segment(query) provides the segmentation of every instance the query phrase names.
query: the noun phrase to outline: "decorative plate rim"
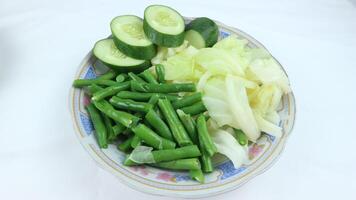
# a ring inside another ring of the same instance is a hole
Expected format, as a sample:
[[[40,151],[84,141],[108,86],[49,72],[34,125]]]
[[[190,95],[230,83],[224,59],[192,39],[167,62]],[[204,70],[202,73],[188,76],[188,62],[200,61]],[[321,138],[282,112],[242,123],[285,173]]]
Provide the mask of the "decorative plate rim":
[[[296,101],[292,90],[288,95],[288,101],[291,102],[293,107],[290,124],[291,124],[284,134],[275,148],[265,160],[260,165],[256,167],[244,177],[241,178],[244,180],[238,179],[213,187],[188,190],[177,190],[165,188],[158,188],[138,181],[124,174],[120,174],[110,166],[97,154],[93,148],[83,142],[83,137],[80,128],[76,122],[74,110],[73,111],[74,106],[75,88],[71,87],[69,93],[69,109],[74,129],[79,141],[83,147],[90,155],[100,167],[112,173],[119,178],[120,182],[124,183],[132,188],[148,194],[152,194],[162,196],[193,198],[198,198],[206,196],[211,196],[221,194],[238,188],[257,176],[263,173],[272,167],[277,162],[285,148],[286,144],[291,133],[293,131],[296,119]],[[257,40],[248,34],[237,28],[232,27],[218,21],[214,20],[218,26],[238,35],[245,37],[250,42],[251,42],[257,46],[264,48],[279,64],[286,75],[288,75],[282,65],[273,56],[267,48]],[[80,64],[75,74],[75,78],[79,76],[84,68],[84,64],[88,62],[92,57],[92,51],[89,51]],[[195,17],[184,17],[185,20],[191,20]],[[198,194],[191,193],[191,191],[196,191]],[[190,193],[184,194],[189,191]],[[193,188],[196,185],[192,185]]]

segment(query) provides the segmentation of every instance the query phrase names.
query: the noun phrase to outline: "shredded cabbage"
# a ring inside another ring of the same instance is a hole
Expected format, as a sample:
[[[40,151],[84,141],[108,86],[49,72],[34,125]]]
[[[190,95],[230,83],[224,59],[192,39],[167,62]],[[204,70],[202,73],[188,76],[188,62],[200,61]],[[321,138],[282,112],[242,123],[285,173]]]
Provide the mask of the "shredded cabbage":
[[[152,152],[153,148],[152,147],[142,146],[137,146],[131,153],[129,156],[129,159],[136,163],[142,164],[143,163],[155,163],[155,161]]]

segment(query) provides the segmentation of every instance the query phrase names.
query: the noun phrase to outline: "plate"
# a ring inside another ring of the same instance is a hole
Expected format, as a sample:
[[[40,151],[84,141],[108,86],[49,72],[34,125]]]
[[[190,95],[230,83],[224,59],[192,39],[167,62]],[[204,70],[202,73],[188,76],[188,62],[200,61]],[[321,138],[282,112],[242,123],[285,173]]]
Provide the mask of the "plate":
[[[119,180],[137,190],[147,193],[166,196],[189,198],[198,198],[220,194],[238,188],[248,181],[265,171],[277,160],[283,150],[289,135],[293,128],[296,111],[295,99],[292,92],[283,96],[278,110],[281,120],[279,126],[283,128],[283,136],[279,139],[265,133],[256,144],[250,145],[248,151],[250,162],[236,169],[233,166],[232,162],[228,160],[223,156],[219,156],[214,159],[215,171],[206,175],[206,182],[202,184],[192,180],[187,173],[159,169],[147,166],[141,166],[127,167],[122,164],[125,158],[125,154],[117,149],[115,145],[109,145],[109,149],[100,149],[97,144],[93,132],[93,126],[84,107],[89,101],[89,97],[85,95],[82,90],[72,88],[70,92],[69,101],[70,111],[74,125],[75,132],[81,144],[87,151],[90,156],[104,169],[117,176]],[[100,64],[90,51],[80,64],[74,79],[87,79],[94,78],[108,70],[105,66],[100,65]],[[262,44],[252,37],[237,28],[233,28],[216,21],[219,28],[219,39],[225,38],[231,34],[234,34],[249,41],[248,45],[252,48],[262,48],[266,49]],[[186,23],[195,18],[185,18]]]

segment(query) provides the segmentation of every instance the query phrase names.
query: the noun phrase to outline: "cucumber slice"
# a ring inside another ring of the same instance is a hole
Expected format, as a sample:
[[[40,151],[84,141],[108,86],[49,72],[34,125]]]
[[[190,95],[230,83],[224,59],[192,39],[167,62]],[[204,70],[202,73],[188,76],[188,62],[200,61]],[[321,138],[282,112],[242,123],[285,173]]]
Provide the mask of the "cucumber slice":
[[[125,15],[116,17],[112,20],[110,26],[114,41],[117,47],[122,53],[133,58],[138,59],[148,60],[152,58],[156,55],[156,48],[154,44],[145,36],[143,29],[143,20],[137,16],[129,15]]]
[[[200,17],[202,18],[197,18],[193,20],[187,25],[186,30],[186,34],[185,39],[192,45],[197,48],[211,47],[212,46],[217,42],[219,33],[218,27],[214,21],[210,19],[205,17]]]
[[[114,39],[104,39],[99,41],[94,45],[93,54],[101,61],[107,66],[112,69],[121,72],[140,72],[150,67],[151,65],[149,61],[145,60],[140,60],[129,57],[124,54],[118,49],[117,48],[113,40]]]
[[[146,8],[144,12],[144,19],[143,28],[146,35],[152,42],[158,45],[168,47],[175,47],[179,46],[183,43],[184,39],[184,30],[185,26],[183,17],[179,13],[173,9],[169,7],[160,5],[153,5]]]

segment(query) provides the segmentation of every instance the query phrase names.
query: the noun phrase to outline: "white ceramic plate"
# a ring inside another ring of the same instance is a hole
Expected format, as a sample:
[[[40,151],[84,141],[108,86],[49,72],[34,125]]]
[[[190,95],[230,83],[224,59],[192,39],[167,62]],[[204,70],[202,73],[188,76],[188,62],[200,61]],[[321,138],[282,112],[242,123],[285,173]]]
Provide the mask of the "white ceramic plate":
[[[119,178],[123,182],[132,187],[143,192],[159,195],[177,197],[195,198],[209,196],[223,193],[235,189],[263,172],[267,169],[274,163],[281,153],[285,145],[287,139],[293,127],[296,112],[295,101],[293,93],[284,95],[278,112],[282,120],[279,126],[283,128],[283,137],[278,139],[266,134],[261,137],[256,144],[249,146],[249,153],[250,163],[235,169],[230,161],[222,157],[215,158],[215,170],[213,173],[206,175],[206,181],[203,185],[191,180],[188,173],[158,169],[147,166],[127,167],[122,164],[125,157],[124,153],[117,150],[115,145],[109,145],[109,149],[100,149],[97,144],[93,132],[93,127],[84,107],[89,101],[89,99],[82,90],[72,88],[70,94],[70,108],[75,130],[80,142],[94,160],[103,168]],[[107,68],[100,65],[90,51],[80,65],[74,78],[91,79],[105,72]],[[266,48],[255,39],[240,30],[225,25],[217,21],[220,31],[219,39],[223,38],[231,34],[235,34],[249,41],[249,46],[253,48]],[[187,23],[194,18],[185,18]]]

